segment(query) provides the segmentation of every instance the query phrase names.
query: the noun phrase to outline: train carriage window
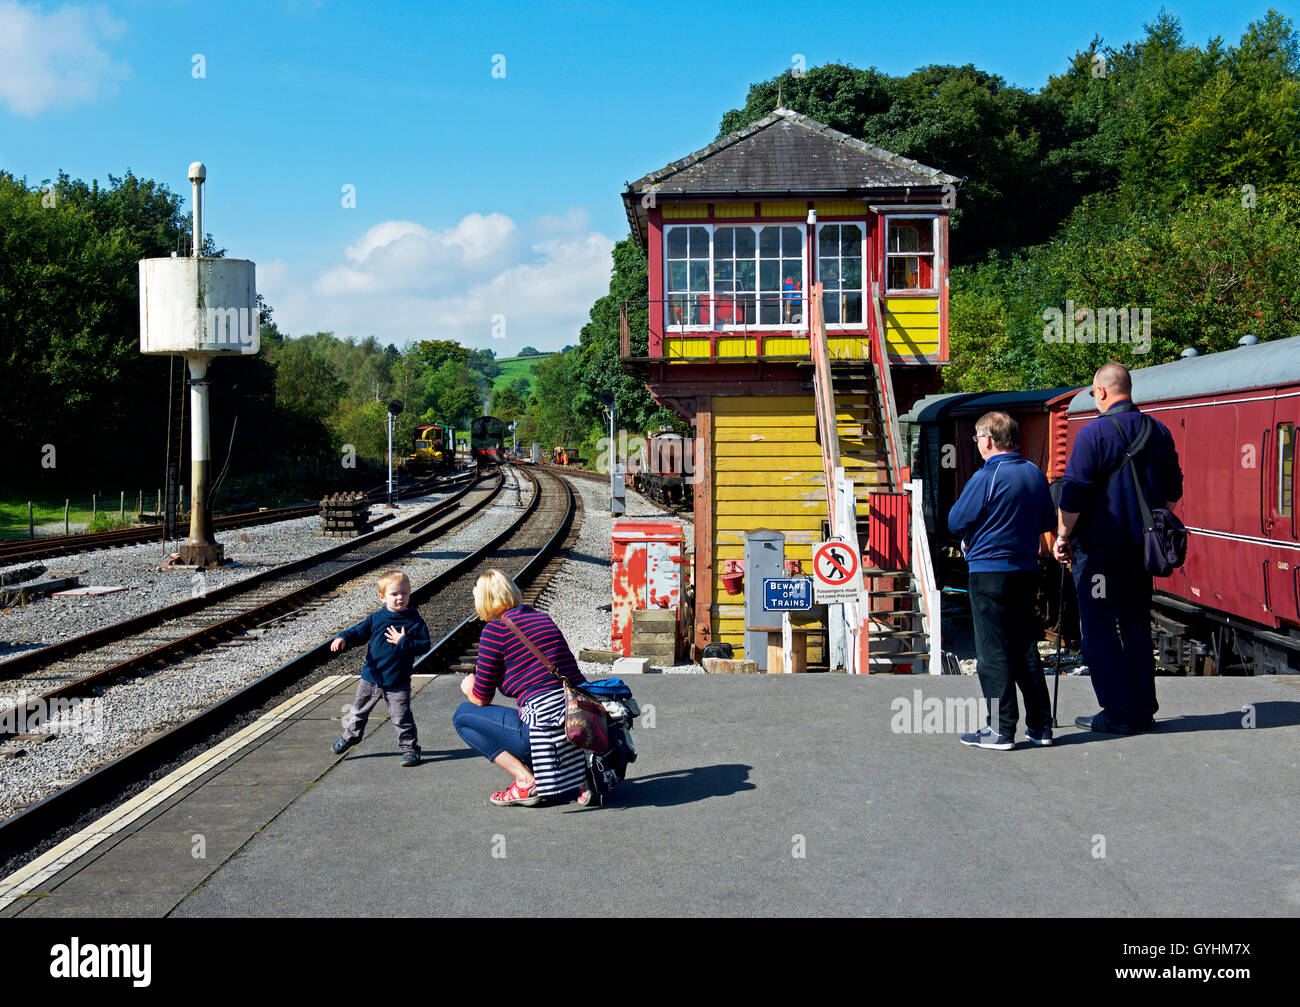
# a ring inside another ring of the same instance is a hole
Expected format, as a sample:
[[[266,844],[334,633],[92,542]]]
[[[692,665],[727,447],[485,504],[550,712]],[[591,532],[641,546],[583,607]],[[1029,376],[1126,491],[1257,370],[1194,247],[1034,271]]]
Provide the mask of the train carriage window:
[[[1278,484],[1277,515],[1288,516],[1292,515],[1294,482],[1294,429],[1292,424],[1280,424],[1277,429],[1278,461]]]

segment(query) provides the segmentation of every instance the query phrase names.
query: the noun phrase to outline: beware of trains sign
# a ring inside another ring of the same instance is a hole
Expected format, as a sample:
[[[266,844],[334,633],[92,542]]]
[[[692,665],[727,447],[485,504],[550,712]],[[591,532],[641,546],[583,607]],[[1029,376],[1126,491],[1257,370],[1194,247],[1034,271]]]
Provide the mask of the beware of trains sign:
[[[854,549],[839,541],[815,543],[813,548],[814,590],[814,600],[816,604],[838,604],[855,601],[863,587],[863,582],[859,558]]]

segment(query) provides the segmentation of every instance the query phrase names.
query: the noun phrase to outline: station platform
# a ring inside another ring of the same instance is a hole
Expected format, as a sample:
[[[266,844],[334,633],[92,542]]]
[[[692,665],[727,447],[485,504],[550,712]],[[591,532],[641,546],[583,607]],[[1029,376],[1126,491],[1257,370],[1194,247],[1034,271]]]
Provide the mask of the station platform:
[[[646,716],[633,733],[640,756],[607,807],[494,808],[487,795],[509,784],[505,774],[462,746],[450,723],[461,698],[458,675],[417,679],[413,704],[426,762],[403,770],[391,724],[376,715],[363,742],[340,760],[329,750],[357,679],[328,679],[173,775],[27,871],[0,882],[0,915],[11,917],[305,917],[629,915],[956,916],[1294,916],[1300,912],[1300,867],[1295,836],[1300,746],[1300,681],[1287,678],[1159,679],[1158,730],[1127,738],[1076,730],[1072,719],[1097,710],[1087,678],[1063,678],[1055,746],[1000,752],[968,748],[912,711],[980,694],[975,677],[876,676],[643,676],[630,681]]]

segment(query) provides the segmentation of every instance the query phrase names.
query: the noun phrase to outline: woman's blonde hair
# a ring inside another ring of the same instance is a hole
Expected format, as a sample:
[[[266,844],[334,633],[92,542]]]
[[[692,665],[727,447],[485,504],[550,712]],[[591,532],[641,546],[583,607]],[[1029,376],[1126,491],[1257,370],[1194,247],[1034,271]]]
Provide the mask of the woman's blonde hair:
[[[473,591],[476,613],[485,622],[491,622],[507,611],[523,604],[523,597],[519,588],[509,576],[497,569],[491,569],[479,577]]]

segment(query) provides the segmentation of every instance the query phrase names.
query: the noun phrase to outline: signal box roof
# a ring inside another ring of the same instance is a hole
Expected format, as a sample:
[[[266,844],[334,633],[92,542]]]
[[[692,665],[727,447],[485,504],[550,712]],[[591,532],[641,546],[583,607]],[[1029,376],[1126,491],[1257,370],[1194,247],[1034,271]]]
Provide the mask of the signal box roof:
[[[648,212],[641,202],[644,194],[652,190],[661,197],[686,196],[729,198],[782,197],[862,197],[897,191],[932,204],[944,185],[956,185],[957,178],[853,137],[786,108],[778,108],[760,120],[631,183],[623,195],[630,225],[643,246],[648,240]]]

